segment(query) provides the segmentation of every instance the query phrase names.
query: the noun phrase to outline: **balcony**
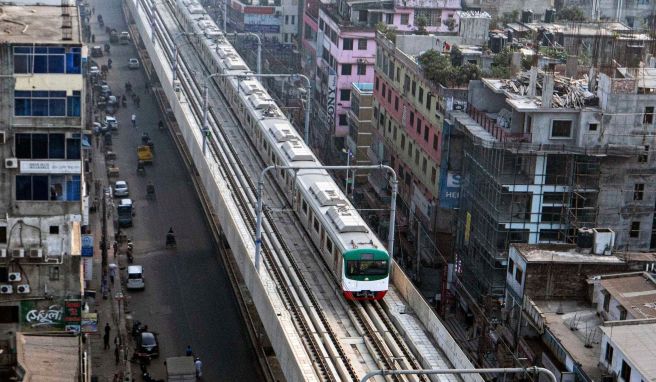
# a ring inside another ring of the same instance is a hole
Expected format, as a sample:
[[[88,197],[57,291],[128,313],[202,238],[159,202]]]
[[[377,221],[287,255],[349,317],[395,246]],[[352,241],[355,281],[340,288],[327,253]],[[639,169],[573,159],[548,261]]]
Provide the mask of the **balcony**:
[[[478,110],[472,106],[468,106],[467,114],[489,133],[500,142],[515,143],[531,143],[531,133],[512,133],[510,129],[499,126],[494,119],[488,117],[486,113]]]

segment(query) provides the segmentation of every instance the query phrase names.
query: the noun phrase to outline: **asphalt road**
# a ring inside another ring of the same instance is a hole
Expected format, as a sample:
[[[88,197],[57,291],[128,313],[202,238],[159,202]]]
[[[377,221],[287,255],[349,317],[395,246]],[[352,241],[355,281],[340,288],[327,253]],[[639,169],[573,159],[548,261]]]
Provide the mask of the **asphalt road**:
[[[135,264],[143,265],[146,282],[145,291],[130,292],[129,307],[134,318],[148,325],[149,329],[159,334],[161,357],[153,362],[150,368],[151,374],[158,378],[165,378],[163,363],[166,357],[183,355],[188,344],[203,362],[203,381],[251,381],[260,380],[256,359],[224,268],[213,245],[199,202],[190,179],[168,132],[158,131],[157,124],[161,118],[153,96],[145,92],[145,73],[141,70],[128,70],[128,58],[137,57],[134,45],[125,45],[111,44],[111,56],[113,63],[107,79],[115,95],[124,95],[124,82],[129,81],[141,99],[139,109],[128,96],[128,106],[118,110],[119,130],[113,137],[113,151],[117,153],[117,162],[120,172],[119,179],[128,181],[130,193],[136,207],[133,227],[124,230],[135,245]],[[96,16],[101,13],[106,25],[115,28],[119,31],[127,30],[119,0],[90,1],[95,10],[91,23],[96,45],[103,45],[110,38],[96,21]],[[154,140],[155,152],[154,165],[146,167],[146,176],[137,175],[136,148],[144,131]],[[165,235],[171,225],[175,230],[178,243],[177,250],[165,250]],[[146,183],[152,180],[156,190],[156,200],[146,200]],[[133,112],[137,117],[137,128],[132,128],[130,119]],[[100,64],[106,63],[108,56],[96,60]]]

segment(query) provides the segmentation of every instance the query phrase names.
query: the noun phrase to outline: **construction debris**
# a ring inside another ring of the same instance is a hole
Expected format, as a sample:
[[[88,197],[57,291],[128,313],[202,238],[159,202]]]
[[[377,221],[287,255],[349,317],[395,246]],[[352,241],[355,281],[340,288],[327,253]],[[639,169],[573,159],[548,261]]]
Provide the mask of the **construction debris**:
[[[590,92],[588,88],[589,82],[589,77],[585,75],[580,79],[575,79],[557,74],[546,73],[543,71],[538,71],[537,80],[534,85],[536,90],[534,92],[537,104],[542,104],[542,90],[546,75],[552,76],[554,80],[552,103],[551,107],[558,108],[581,108],[587,106],[594,106],[598,104],[598,99],[594,93]],[[531,84],[530,77],[530,71],[525,71],[520,73],[511,79],[500,79],[501,84],[500,88],[509,92],[522,96],[529,96]]]

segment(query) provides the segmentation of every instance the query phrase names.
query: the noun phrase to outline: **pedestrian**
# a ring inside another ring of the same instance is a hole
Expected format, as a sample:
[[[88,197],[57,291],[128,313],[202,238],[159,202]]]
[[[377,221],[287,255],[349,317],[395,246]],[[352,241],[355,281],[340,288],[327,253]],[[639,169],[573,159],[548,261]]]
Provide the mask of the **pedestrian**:
[[[140,104],[140,97],[138,96],[136,96],[135,103],[136,103],[136,107],[139,108]]]
[[[104,300],[108,298],[108,282],[106,277],[104,276],[102,277],[101,286],[101,292]]]
[[[194,363],[196,371],[196,376],[197,378],[201,378],[202,376],[202,362],[197,356]]]
[[[115,347],[118,348],[121,344],[121,340],[119,335],[116,335],[114,341]]]
[[[144,94],[148,94],[149,88],[150,88],[150,84],[149,81],[146,81],[144,85]]]
[[[109,340],[110,338],[108,333],[106,332],[104,336],[103,335],[104,349],[105,350],[109,349]]]
[[[109,324],[110,323],[106,323],[105,328],[104,326],[104,331],[105,335],[109,338],[111,332],[111,328]]]
[[[134,128],[136,129],[137,125],[136,127],[136,115],[134,114],[132,114],[131,119],[133,127]]]
[[[92,34],[91,37],[91,42],[94,43],[95,43],[95,34]]]
[[[113,243],[113,249],[114,257],[116,257],[118,250],[118,245],[116,239]]]
[[[191,345],[188,345],[186,351],[186,356],[192,356],[193,352],[192,351]]]
[[[110,287],[114,285],[115,278],[116,274],[116,266],[110,266]]]
[[[115,357],[115,364],[118,365],[119,363],[119,350],[118,346],[116,346],[114,351]]]

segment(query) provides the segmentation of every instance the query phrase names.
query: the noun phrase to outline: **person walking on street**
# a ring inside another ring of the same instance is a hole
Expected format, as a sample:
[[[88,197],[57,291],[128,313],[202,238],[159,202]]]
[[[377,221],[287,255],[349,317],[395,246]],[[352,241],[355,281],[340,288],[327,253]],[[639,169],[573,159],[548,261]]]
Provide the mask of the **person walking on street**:
[[[110,267],[110,287],[114,285],[115,278],[116,274],[116,267],[114,266],[112,267]]]
[[[105,350],[109,349],[109,340],[110,338],[108,332],[105,332],[104,337],[103,335],[104,349]]]
[[[111,328],[109,324],[110,323],[106,323],[105,327],[104,328],[104,332],[107,337],[109,337],[111,333]]]
[[[118,245],[116,239],[113,244],[113,248],[114,258],[116,258],[118,250]]]
[[[115,357],[115,364],[118,365],[119,363],[120,358],[119,355],[120,355],[118,346],[116,346],[114,351]]]
[[[186,356],[192,356],[193,352],[192,351],[191,345],[188,345],[186,351]]]
[[[94,43],[95,43],[95,34],[92,34],[91,37],[91,42]]]
[[[201,378],[202,376],[202,362],[199,358],[197,356],[194,363],[196,371],[196,376],[197,378]]]
[[[140,97],[138,96],[136,96],[135,101],[136,107],[139,108],[140,104]]]
[[[133,127],[136,129],[137,125],[136,127],[136,115],[134,114],[132,114],[131,119]]]

